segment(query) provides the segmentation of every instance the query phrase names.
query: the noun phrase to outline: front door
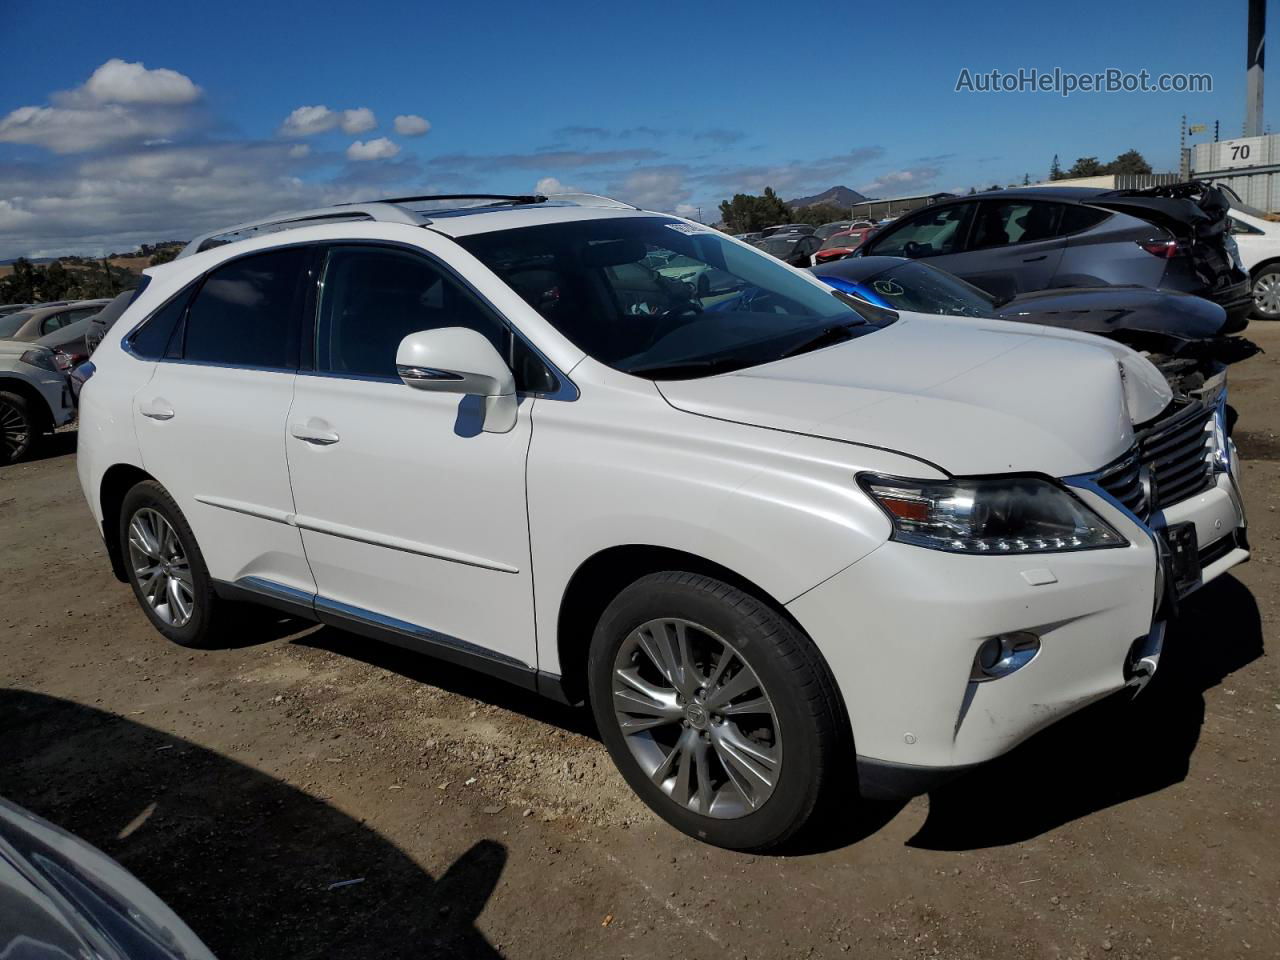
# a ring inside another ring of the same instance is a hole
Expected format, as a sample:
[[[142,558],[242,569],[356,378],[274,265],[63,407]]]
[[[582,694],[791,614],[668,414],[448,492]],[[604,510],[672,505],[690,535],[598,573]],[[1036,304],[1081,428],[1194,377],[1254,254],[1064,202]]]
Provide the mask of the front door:
[[[402,337],[415,331],[455,326],[477,329],[507,355],[511,332],[491,310],[425,252],[392,247],[341,245],[327,251],[316,321],[313,371],[299,374],[286,432],[296,517],[317,587],[317,611],[346,625],[373,624],[403,638],[480,654],[504,664],[534,666],[536,657],[525,481],[532,400],[522,400],[515,427],[505,434],[481,431],[479,398],[420,391],[404,385],[395,373],[395,354]]]

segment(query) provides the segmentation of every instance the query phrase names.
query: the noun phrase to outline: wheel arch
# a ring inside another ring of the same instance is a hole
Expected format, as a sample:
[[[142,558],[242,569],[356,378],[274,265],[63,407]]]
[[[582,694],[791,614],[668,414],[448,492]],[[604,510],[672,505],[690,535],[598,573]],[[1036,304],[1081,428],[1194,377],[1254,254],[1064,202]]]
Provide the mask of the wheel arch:
[[[705,557],[670,547],[634,543],[605,548],[584,560],[570,578],[561,597],[557,619],[556,640],[560,671],[560,687],[570,704],[585,701],[587,693],[587,655],[595,627],[606,608],[623,588],[646,575],[671,569],[713,577],[751,594],[769,606],[803,632],[803,628],[776,597],[756,583],[733,570]]]
[[[39,418],[38,426],[42,432],[51,428],[54,422],[54,417],[48,401],[41,391],[21,376],[3,372],[0,376],[0,391],[13,393],[21,397],[31,405],[33,415]]]
[[[155,479],[150,474],[134,464],[118,463],[110,467],[104,474],[100,485],[99,496],[102,513],[103,537],[114,576],[122,582],[128,582],[121,546],[116,531],[119,525],[119,516],[125,496],[131,488],[140,482]]]
[[[1255,279],[1261,271],[1269,267],[1280,266],[1280,256],[1274,256],[1261,260],[1248,270],[1251,281]]]

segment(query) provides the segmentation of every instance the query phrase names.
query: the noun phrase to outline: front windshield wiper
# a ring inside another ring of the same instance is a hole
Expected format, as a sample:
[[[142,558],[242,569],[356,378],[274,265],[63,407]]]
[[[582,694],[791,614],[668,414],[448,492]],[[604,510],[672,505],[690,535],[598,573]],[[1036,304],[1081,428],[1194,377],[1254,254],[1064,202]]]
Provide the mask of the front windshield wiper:
[[[779,359],[783,359],[827,346],[853,339],[854,335],[850,332],[851,328],[866,325],[867,321],[863,319],[859,319],[845,323],[826,327],[816,333],[794,345],[779,355]]]
[[[748,362],[737,357],[725,358],[692,359],[639,366],[623,370],[628,374],[656,379],[682,379],[688,377],[705,376],[747,366]]]

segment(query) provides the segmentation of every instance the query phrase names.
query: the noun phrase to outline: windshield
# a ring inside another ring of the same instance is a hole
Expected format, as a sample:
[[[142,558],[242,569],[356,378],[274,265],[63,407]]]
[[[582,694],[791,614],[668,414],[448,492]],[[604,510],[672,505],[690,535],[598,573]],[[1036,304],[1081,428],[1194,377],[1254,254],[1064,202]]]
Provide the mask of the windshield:
[[[996,316],[997,303],[992,297],[983,291],[950,274],[924,263],[909,261],[894,266],[861,282],[861,286],[876,297],[873,301],[893,309],[924,313],[989,318]]]
[[[827,238],[836,233],[849,229],[853,225],[847,221],[845,222],[830,223],[821,226],[815,231],[815,235],[823,239]]]
[[[776,360],[828,328],[865,327],[867,333],[895,319],[812,283],[792,269],[713,230],[661,217],[620,217],[536,226],[461,237],[458,242],[505,280],[529,304],[586,353],[617,370],[652,377],[705,375]]]
[[[5,338],[12,337],[25,323],[32,315],[28,312],[18,312],[6,316],[0,317],[0,338]]]
[[[820,249],[848,248],[856,246],[861,241],[861,236],[853,236],[845,234],[839,234],[827,238]]]

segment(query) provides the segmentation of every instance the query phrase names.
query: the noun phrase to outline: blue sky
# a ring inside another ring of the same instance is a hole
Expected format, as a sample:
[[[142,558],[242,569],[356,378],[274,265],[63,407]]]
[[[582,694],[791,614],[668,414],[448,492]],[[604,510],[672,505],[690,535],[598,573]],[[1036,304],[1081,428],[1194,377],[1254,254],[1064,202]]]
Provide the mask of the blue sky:
[[[563,185],[714,220],[719,199],[770,184],[788,199],[839,183],[877,195],[891,196],[1043,178],[1055,152],[1066,166],[1079,155],[1110,157],[1133,146],[1159,169],[1175,169],[1179,118],[1222,123],[1223,137],[1239,134],[1243,111],[1245,0],[1229,0],[1207,15],[1205,4],[1168,0],[1158,5],[963,3],[805,5],[755,2],[622,5],[575,3],[296,3],[233,0],[211,4],[28,4],[5,18],[5,56],[0,67],[0,255],[98,252],[196,231],[294,206],[401,192],[524,191]],[[1081,73],[1107,69],[1210,73],[1212,94],[966,94],[953,91],[959,72],[1056,67]]]

